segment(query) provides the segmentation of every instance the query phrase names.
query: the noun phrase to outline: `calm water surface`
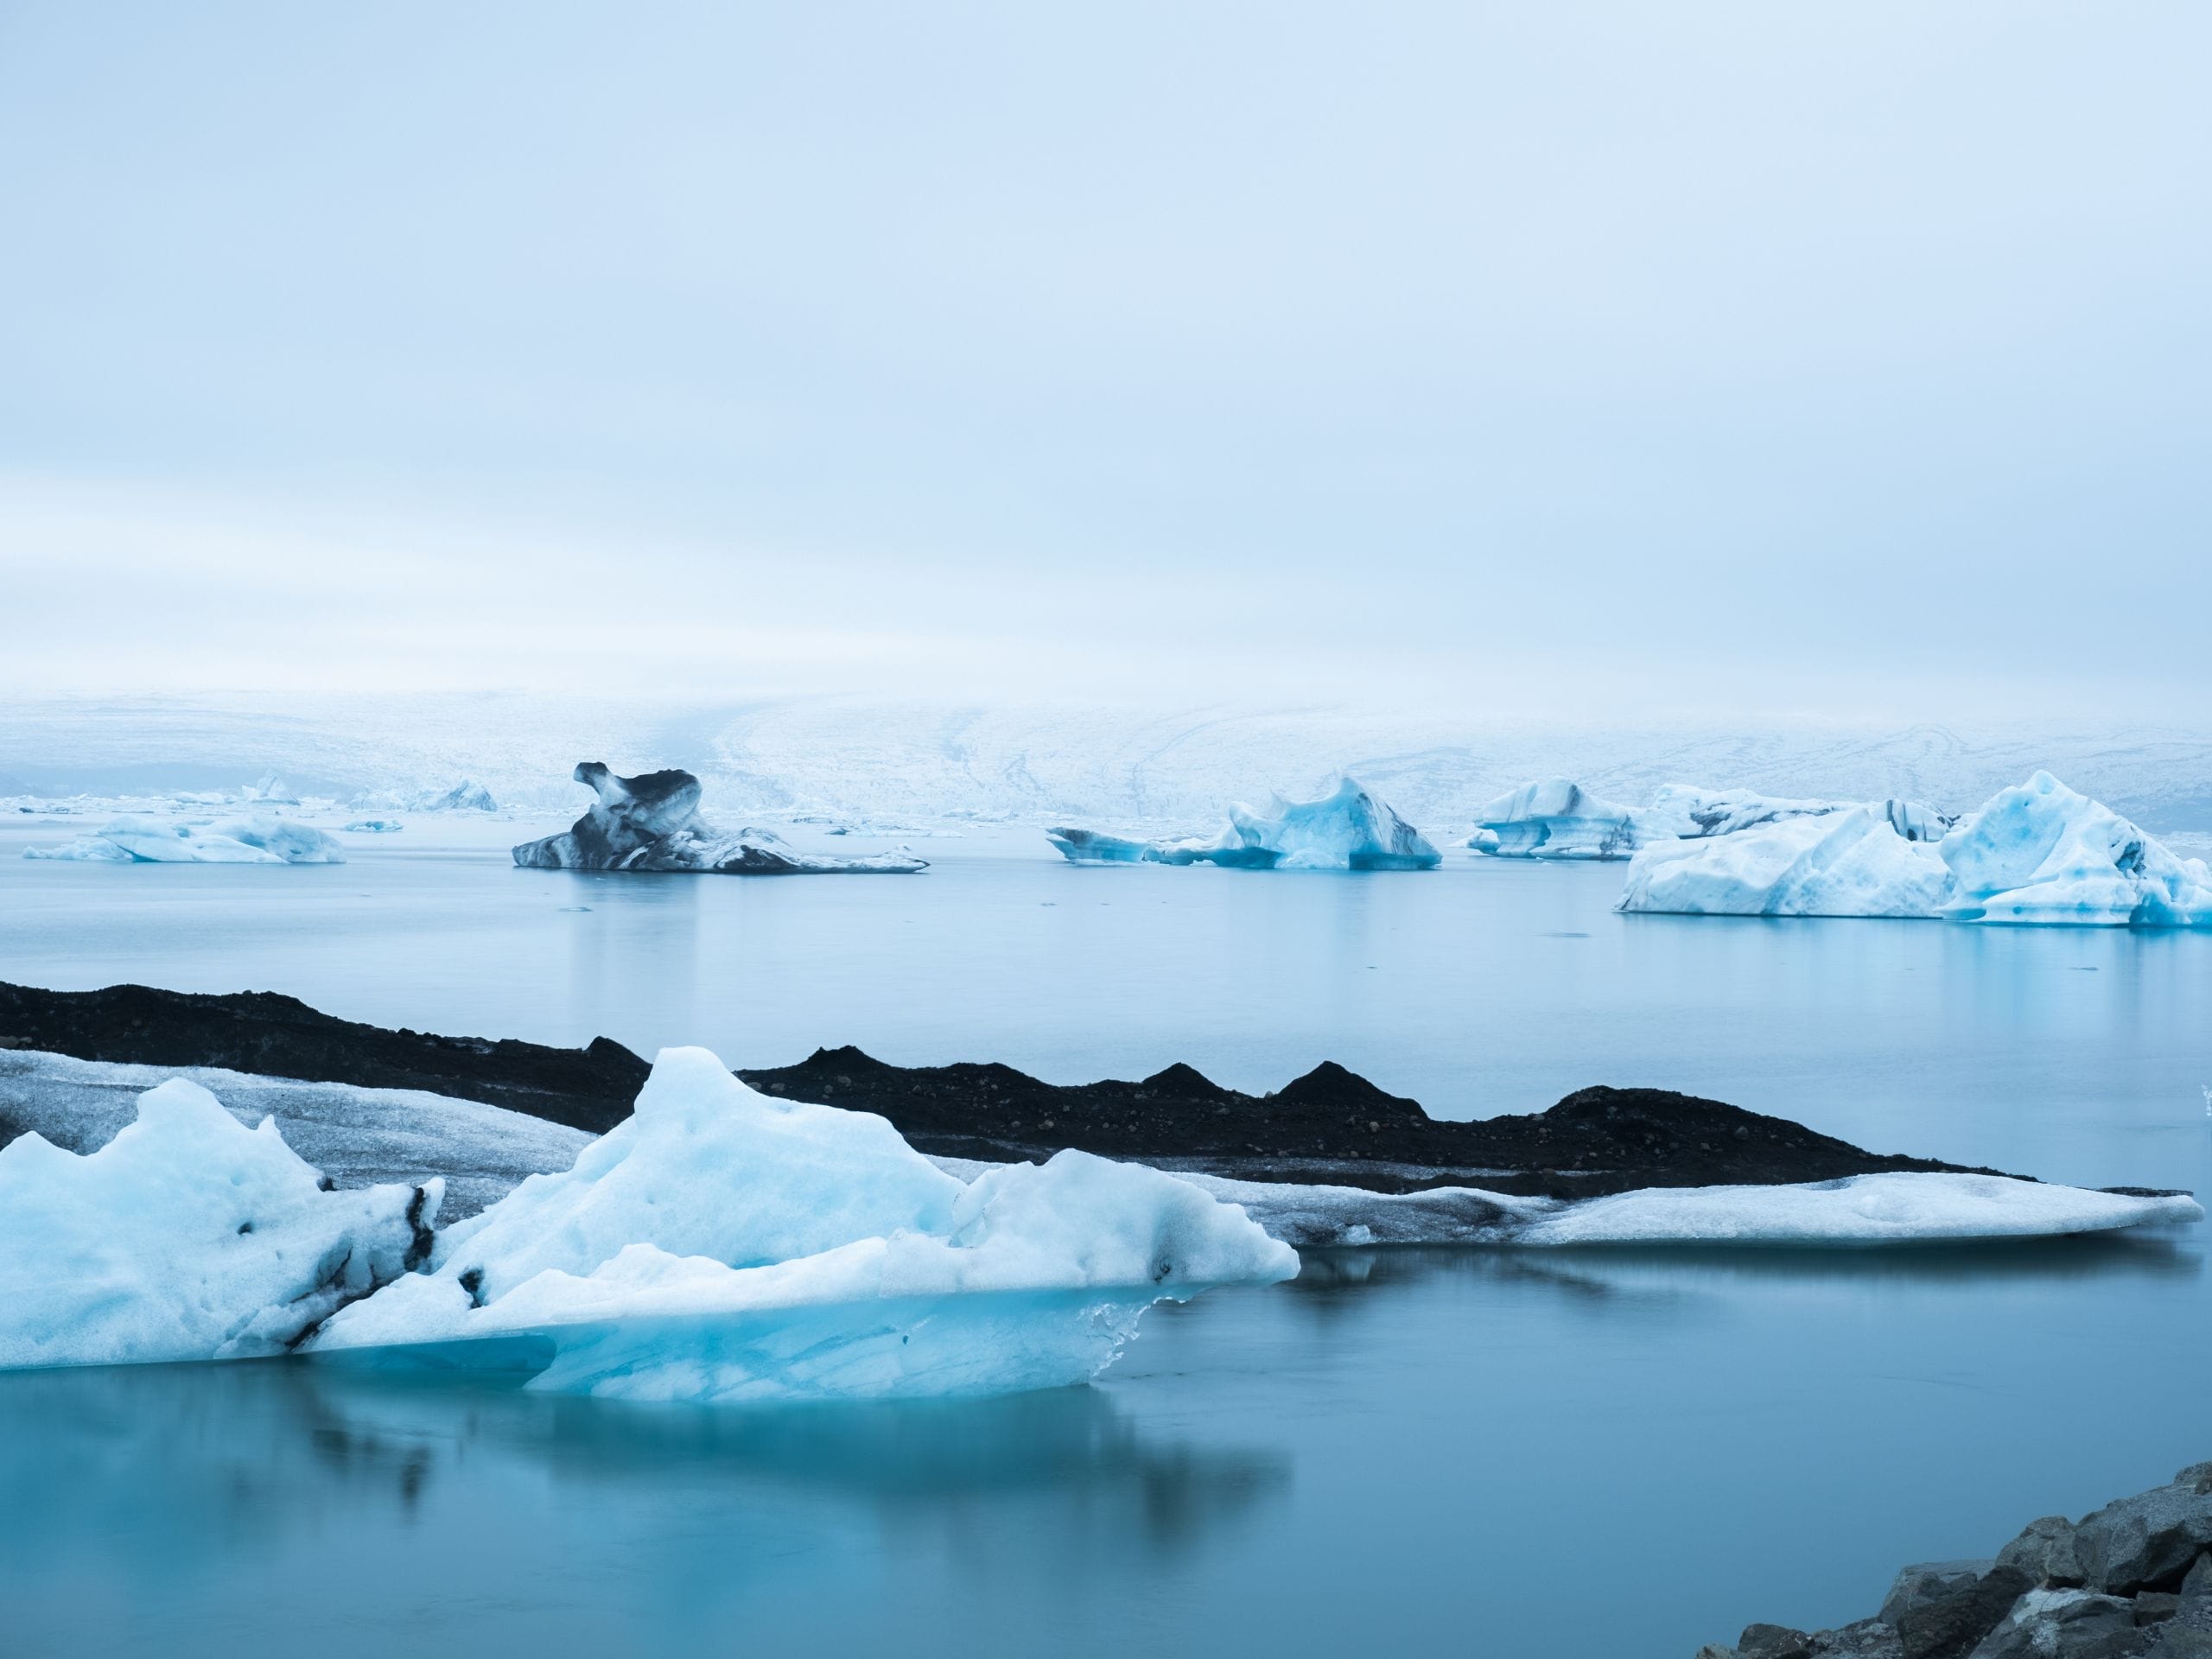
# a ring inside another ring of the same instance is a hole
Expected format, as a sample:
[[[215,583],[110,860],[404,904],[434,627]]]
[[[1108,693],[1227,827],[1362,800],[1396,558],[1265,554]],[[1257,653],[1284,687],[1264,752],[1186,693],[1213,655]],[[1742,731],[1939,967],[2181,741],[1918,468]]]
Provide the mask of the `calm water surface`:
[[[1418,1645],[1495,1656],[1681,1656],[1757,1617],[1825,1624],[1869,1611],[1901,1561],[1992,1550],[2031,1516],[2082,1510],[2211,1453],[2212,1298],[2195,1228],[2171,1236],[1897,1253],[1328,1253],[1292,1285],[1154,1311],[1139,1343],[1098,1387],[998,1402],[766,1413],[633,1407],[360,1378],[287,1364],[0,1376],[0,1607],[10,1653],[391,1651],[394,1643],[581,1653],[1336,1651]],[[845,1040],[903,1063],[998,1058],[1057,1080],[1137,1074],[1185,1058],[1224,1083],[1265,1089],[1332,1057],[1450,1116],[1537,1109],[1580,1084],[1643,1082],[1701,1090],[1864,1141],[2078,1180],[2212,1186],[2212,938],[1876,923],[1764,923],[1614,917],[1619,870],[1458,862],[1434,874],[1351,877],[1067,867],[1024,836],[918,843],[941,863],[921,878],[764,881],[595,877],[505,868],[496,849],[521,826],[411,831],[332,869],[67,867],[12,855],[53,831],[0,830],[0,976],[65,987],[132,979],[193,989],[279,988],[356,1019],[547,1041],[705,1042],[734,1064],[775,1064]]]

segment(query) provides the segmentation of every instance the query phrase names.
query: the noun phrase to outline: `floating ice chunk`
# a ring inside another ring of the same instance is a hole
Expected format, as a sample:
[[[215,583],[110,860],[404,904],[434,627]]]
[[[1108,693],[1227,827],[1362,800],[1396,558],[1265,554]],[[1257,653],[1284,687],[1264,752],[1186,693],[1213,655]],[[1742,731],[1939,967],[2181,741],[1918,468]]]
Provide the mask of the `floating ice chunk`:
[[[352,821],[344,825],[346,831],[353,833],[381,834],[401,833],[405,825],[398,820],[381,818],[367,818]]]
[[[428,811],[446,811],[466,810],[493,812],[498,810],[497,802],[485,786],[467,779],[463,779],[448,789],[442,791],[423,791],[414,795],[410,804],[414,810]]]
[[[2055,924],[2086,925],[2212,926],[2212,874],[2202,861],[2179,857],[2125,817],[2068,788],[2046,772],[2038,772],[2024,785],[1999,792],[1967,824],[1942,843],[1941,853],[1956,883],[1942,912],[1953,919],[1994,924]]]
[[[2003,791],[1938,841],[1913,838],[1918,824],[1909,804],[1895,802],[1825,816],[1784,819],[1716,838],[1656,843],[1635,855],[1618,908],[1626,912],[1787,916],[1938,917],[1969,923],[2212,927],[2212,874],[2202,861],[2180,858],[2127,820],[2039,772],[2026,785]]]
[[[528,868],[746,874],[913,873],[926,868],[926,861],[904,852],[858,857],[799,854],[770,831],[749,827],[728,833],[698,821],[701,785],[695,775],[674,769],[628,778],[618,777],[601,762],[584,762],[575,768],[574,779],[592,787],[600,798],[567,832],[514,847],[515,863]]]
[[[112,819],[93,836],[58,847],[27,849],[26,857],[120,862],[230,863],[343,863],[346,859],[341,843],[325,831],[270,814],[259,814],[200,829],[146,815],[127,815]]]
[[[1523,1228],[1516,1241],[1526,1244],[1667,1243],[1867,1244],[2042,1236],[2202,1221],[2204,1211],[2189,1195],[2137,1195],[2048,1185],[2003,1177],[1946,1173],[1885,1173],[1800,1185],[1647,1189],[1567,1205]]]
[[[1859,1176],[1819,1184],[1640,1189],[1614,1196],[1573,1200],[1510,1195],[1459,1185],[1393,1194],[1332,1185],[1261,1182],[1192,1173],[1180,1179],[1241,1208],[1271,1234],[1300,1249],[1370,1245],[1504,1245],[1786,1243],[1814,1247],[2024,1237],[2199,1221],[2203,1210],[2188,1195],[2131,1195],[1986,1176],[1916,1173]]]
[[[26,849],[22,855],[26,859],[125,863],[137,861],[130,852],[115,842],[98,836],[83,836],[62,844]]]
[[[965,1185],[912,1152],[882,1118],[758,1095],[702,1050],[664,1050],[631,1119],[584,1150],[569,1173],[528,1179],[506,1198],[439,1238],[431,1274],[410,1276],[334,1317],[312,1341],[317,1354],[372,1349],[378,1363],[508,1363],[527,1352],[537,1387],[664,1399],[760,1399],[988,1391],[1082,1382],[1113,1359],[1145,1306],[1223,1283],[1277,1281],[1295,1272],[1296,1255],[1236,1210],[1163,1173],[1066,1151],[1043,1166],[1001,1166]],[[523,1350],[484,1338],[529,1338]]]
[[[242,799],[269,804],[300,804],[299,798],[283,780],[272,772],[266,772],[256,784],[246,785],[241,791]]]
[[[1056,828],[1047,836],[1069,861],[1080,863],[1148,862],[1184,865],[1203,862],[1231,868],[1377,870],[1433,868],[1441,861],[1440,853],[1393,810],[1350,778],[1340,778],[1328,794],[1314,801],[1294,803],[1276,795],[1265,813],[1241,804],[1231,807],[1230,823],[1215,836],[1163,841],[1139,841],[1081,829]]]
[[[279,1352],[342,1304],[394,1279],[420,1257],[442,1184],[334,1192],[286,1144],[273,1117],[249,1131],[200,1086],[178,1078],[142,1095],[137,1120],[91,1154],[71,1154],[30,1133],[0,1148],[0,1368],[217,1358]]]
[[[212,826],[211,836],[225,837],[290,864],[335,864],[346,862],[344,846],[334,836],[313,826],[270,814],[256,814],[250,817],[220,823]]]
[[[1748,791],[1671,785],[1659,790],[1648,807],[1630,807],[1594,797],[1571,780],[1557,779],[1527,785],[1490,804],[1467,846],[1494,856],[1549,859],[1625,859],[1644,848],[1679,840],[1717,838],[1791,820],[1852,812],[1866,803],[1775,798]],[[1893,800],[1877,804],[1898,834],[1911,841],[1939,840],[1955,821],[1923,803]]]
[[[1638,827],[1637,810],[1593,796],[1569,779],[1555,779],[1527,785],[1490,803],[1467,846],[1495,856],[1580,860],[1625,858],[1645,842],[1645,832]]]
[[[1949,893],[1950,874],[1933,844],[1904,838],[1884,809],[1862,805],[1840,813],[1793,817],[1713,838],[1656,842],[1638,852],[1630,864],[1618,908],[1623,912],[1779,916],[1934,917]]]

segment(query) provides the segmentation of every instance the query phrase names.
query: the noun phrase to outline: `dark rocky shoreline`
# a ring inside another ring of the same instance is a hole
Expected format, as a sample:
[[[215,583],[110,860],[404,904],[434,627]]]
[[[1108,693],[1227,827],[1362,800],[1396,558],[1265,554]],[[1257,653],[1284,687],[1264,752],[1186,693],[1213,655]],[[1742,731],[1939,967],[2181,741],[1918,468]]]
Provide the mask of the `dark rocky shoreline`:
[[[1510,1194],[1575,1198],[1648,1187],[1812,1182],[1872,1173],[1962,1171],[1961,1165],[1868,1152],[1788,1121],[1668,1090],[1596,1087],[1576,1091],[1544,1113],[1447,1122],[1327,1062],[1269,1096],[1255,1096],[1221,1088],[1184,1065],[1141,1080],[1053,1086],[999,1064],[893,1067],[850,1047],[821,1051],[796,1065],[740,1071],[746,1082],[769,1093],[882,1114],[925,1153],[995,1160],[1039,1158],[1065,1147],[1247,1179],[1347,1185],[1387,1192],[1463,1184]],[[0,1047],[48,1051],[92,1061],[218,1067],[254,1074],[458,1096],[599,1134],[625,1118],[650,1069],[645,1059],[604,1037],[579,1050],[391,1029],[340,1020],[280,994],[194,995],[129,985],[71,993],[0,983]]]
[[[2212,1461],[2184,1467],[2169,1484],[2108,1503],[2075,1523],[2056,1516],[2033,1521],[1994,1558],[1921,1564],[1902,1570],[1877,1615],[1840,1628],[1810,1633],[1770,1624],[1754,1624],[1732,1646],[1707,1645],[1694,1659],[2212,1659]]]

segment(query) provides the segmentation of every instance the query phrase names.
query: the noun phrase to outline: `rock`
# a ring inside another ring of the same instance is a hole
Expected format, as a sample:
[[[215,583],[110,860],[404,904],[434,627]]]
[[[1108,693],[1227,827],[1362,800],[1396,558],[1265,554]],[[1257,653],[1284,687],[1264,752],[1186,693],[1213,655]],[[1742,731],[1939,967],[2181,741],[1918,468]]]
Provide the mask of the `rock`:
[[[2201,1606],[2212,1611],[2212,1552],[2201,1554],[2184,1576],[2179,1588],[2179,1595],[2184,1605]]]
[[[1971,1659],[2126,1659],[2145,1650],[2145,1637],[2137,1627],[2131,1601],[2082,1589],[2035,1589],[2023,1594],[2001,1623],[1971,1650]]]
[[[1805,1631],[1760,1622],[1746,1627],[1740,1636],[1736,1651],[1739,1659],[1813,1659],[1812,1637]]]
[[[2026,1573],[2032,1582],[2052,1587],[2079,1587],[2086,1582],[2075,1549],[2075,1528],[2063,1516],[2052,1516],[2032,1522],[1997,1557],[1998,1564],[2015,1567]]]
[[[2033,1586],[2031,1575],[2018,1567],[1989,1560],[1928,1563],[1908,1567],[1898,1575],[1878,1617],[1897,1629],[1904,1659],[1961,1659],[2002,1620],[2021,1595]]]
[[[2157,1646],[2150,1650],[2158,1659],[2212,1659],[2212,1627],[2169,1625],[2161,1631]]]
[[[2140,1627],[2165,1621],[2177,1616],[2180,1606],[2180,1598],[2176,1594],[2155,1592],[2145,1592],[2134,1598],[2132,1605],[2134,1621]]]
[[[1740,1659],[1737,1649],[1715,1643],[1708,1643],[1702,1646],[1692,1656],[1692,1659]]]
[[[1833,1630],[1815,1633],[1812,1651],[1821,1659],[1902,1659],[1904,1651],[1897,1631],[1891,1625],[1877,1618],[1867,1618]]]
[[[2177,1589],[2202,1553],[2212,1545],[2212,1467],[2199,1464],[2183,1471],[2175,1483],[2112,1503],[2086,1517],[2075,1529],[2075,1548],[2086,1583],[2113,1595],[2128,1596],[2144,1589]]]

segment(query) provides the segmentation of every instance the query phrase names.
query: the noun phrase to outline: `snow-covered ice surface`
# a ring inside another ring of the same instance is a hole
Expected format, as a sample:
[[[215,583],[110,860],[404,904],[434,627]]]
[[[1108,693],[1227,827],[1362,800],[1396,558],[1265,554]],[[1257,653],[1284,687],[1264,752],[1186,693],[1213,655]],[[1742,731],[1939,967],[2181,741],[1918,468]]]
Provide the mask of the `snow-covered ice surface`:
[[[728,874],[911,874],[926,868],[925,861],[905,853],[856,856],[805,854],[797,851],[772,832],[751,827],[732,831],[715,829],[697,817],[702,786],[693,774],[676,768],[627,778],[614,775],[602,762],[583,762],[574,768],[574,779],[593,788],[598,799],[569,831],[513,847],[513,861],[524,868]]]
[[[1618,908],[1630,912],[1946,918],[1969,923],[2159,926],[2212,925],[2212,877],[2202,861],[2181,858],[2133,823],[2039,771],[2025,785],[2002,791],[1939,842],[1908,839],[1910,819],[1901,824],[1893,804],[1819,817],[1787,819],[1717,838],[1653,844],[1636,854]]]
[[[398,1277],[416,1259],[440,1200],[438,1183],[326,1191],[321,1174],[288,1146],[273,1118],[250,1130],[198,1084],[172,1078],[140,1096],[135,1119],[95,1151],[81,1155],[29,1133],[0,1147],[0,1368],[241,1357],[282,1351],[341,1305]]]
[[[770,1098],[748,1089],[703,1049],[664,1050],[630,1119],[586,1147],[569,1172],[528,1179],[505,1200],[439,1236],[429,1274],[410,1276],[331,1319],[308,1344],[318,1354],[370,1349],[377,1363],[508,1364],[515,1347],[480,1339],[528,1338],[534,1387],[652,1399],[738,1400],[865,1397],[1003,1391],[1083,1382],[1112,1362],[1147,1306],[1226,1283],[1277,1281],[1296,1272],[1296,1255],[1235,1209],[1163,1173],[1067,1151],[1042,1166],[1005,1166],[963,1185],[916,1153],[879,1116]]]
[[[1202,862],[1238,868],[1372,870],[1434,868],[1442,860],[1437,849],[1389,806],[1347,776],[1319,799],[1294,803],[1276,796],[1266,811],[1234,804],[1228,825],[1213,836],[1145,842],[1083,829],[1058,828],[1047,832],[1052,842],[1071,862],[1149,862],[1185,865]]]
[[[2162,723],[2070,728],[2054,723],[1897,725],[1756,717],[1561,722],[1438,709],[1238,705],[1147,709],[1062,702],[987,705],[867,696],[785,696],[721,704],[610,696],[599,685],[581,696],[294,695],[274,723],[266,700],[210,693],[185,697],[21,697],[0,706],[0,770],[46,798],[225,787],[274,763],[301,791],[345,799],[390,790],[396,807],[465,776],[486,785],[506,808],[559,809],[577,753],[637,754],[696,772],[715,798],[755,822],[787,822],[805,815],[873,822],[1085,823],[1160,830],[1207,821],[1225,800],[1307,786],[1339,770],[1363,779],[1415,823],[1465,834],[1482,804],[1534,778],[1568,775],[1598,798],[1637,803],[1682,779],[1727,779],[1761,794],[1859,803],[1897,797],[1965,807],[2045,766],[2154,831],[2212,829],[2212,724],[2181,710]]]
[[[114,862],[336,864],[346,861],[343,847],[334,837],[316,827],[270,813],[258,813],[200,827],[149,814],[124,815],[107,821],[95,835],[56,846],[29,849],[24,855],[29,858]]]
[[[528,1175],[566,1169],[592,1137],[583,1131],[480,1103],[423,1092],[271,1077],[213,1068],[157,1067],[92,1061],[30,1051],[0,1050],[0,1140],[33,1132],[70,1151],[91,1154],[132,1121],[138,1095],[175,1077],[204,1087],[247,1128],[275,1116],[292,1150],[343,1187],[444,1178],[447,1188],[439,1217],[447,1224],[471,1216],[508,1193]]]

